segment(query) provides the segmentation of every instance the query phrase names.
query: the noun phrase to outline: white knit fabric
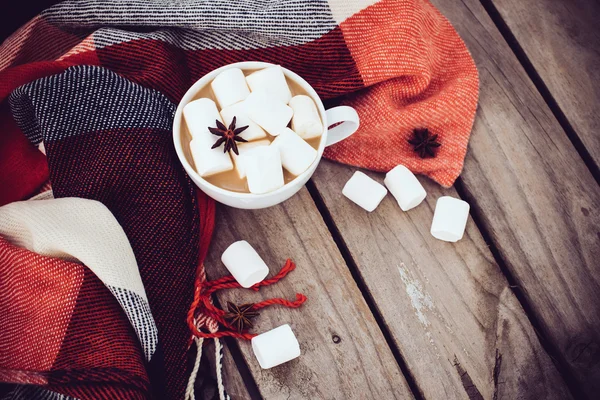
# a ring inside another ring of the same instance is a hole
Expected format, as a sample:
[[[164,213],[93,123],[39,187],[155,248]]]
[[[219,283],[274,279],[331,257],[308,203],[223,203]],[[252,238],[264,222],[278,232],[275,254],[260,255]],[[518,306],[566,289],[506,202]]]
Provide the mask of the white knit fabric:
[[[124,310],[139,338],[148,361],[154,352],[158,338],[156,325],[151,314],[147,298],[134,254],[124,231],[112,214],[102,203],[92,200],[77,198],[48,199],[52,192],[46,192],[35,197],[34,201],[16,202],[0,207],[0,235],[15,245],[45,256],[55,257],[74,262],[80,262],[87,266],[108,287]]]
[[[364,9],[377,2],[379,0],[327,0],[333,16],[337,24],[340,24],[348,18],[353,15]]]
[[[28,199],[29,201],[34,200],[45,200],[54,199],[53,192],[51,189],[42,192]]]

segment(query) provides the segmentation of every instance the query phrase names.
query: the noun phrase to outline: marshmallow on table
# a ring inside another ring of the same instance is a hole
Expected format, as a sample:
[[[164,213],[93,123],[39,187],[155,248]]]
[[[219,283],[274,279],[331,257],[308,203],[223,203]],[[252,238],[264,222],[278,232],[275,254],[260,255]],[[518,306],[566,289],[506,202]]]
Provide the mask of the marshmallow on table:
[[[271,144],[279,149],[281,156],[281,161],[284,168],[292,174],[297,176],[306,171],[316,158],[317,156],[317,151],[292,130],[288,128],[284,128]]]
[[[386,174],[384,184],[396,199],[400,207],[403,211],[407,211],[419,205],[426,198],[426,191],[415,176],[409,169],[402,165],[398,165]]]
[[[190,149],[196,170],[201,177],[206,177],[233,169],[233,163],[228,153],[224,153],[222,145],[215,149],[211,149],[211,146],[220,138],[207,132],[198,135],[190,142]]]
[[[195,138],[200,135],[210,134],[208,127],[216,127],[216,120],[223,122],[215,103],[211,99],[205,98],[201,98],[191,102],[184,106],[183,113],[189,131],[193,138]]]
[[[284,74],[282,68],[279,66],[275,66],[257,71],[247,76],[246,80],[252,92],[259,91],[265,91],[283,103],[288,104],[292,96]]]
[[[236,129],[245,126],[249,127],[237,135],[246,140],[250,141],[266,137],[265,131],[248,117],[246,113],[244,102],[240,102],[221,109],[221,115],[226,126],[230,125],[234,117],[236,117]]]
[[[284,185],[284,179],[280,153],[278,148],[274,146],[260,146],[251,149],[244,154],[244,160],[243,164],[245,169],[248,186],[250,193],[257,194],[264,194],[276,190]]]
[[[456,242],[463,237],[469,214],[470,207],[468,203],[462,200],[447,196],[442,196],[437,201],[431,228],[431,234],[436,238],[443,241],[452,242]]]
[[[370,212],[372,212],[380,203],[387,193],[386,188],[360,171],[356,171],[350,179],[345,185],[342,192],[344,196],[345,196],[361,207]]]
[[[299,344],[290,326],[286,324],[254,337],[251,341],[253,351],[262,369],[268,369],[279,365],[299,357],[301,353]]]
[[[216,98],[221,108],[224,108],[241,101],[245,99],[250,93],[244,74],[239,68],[230,68],[220,73],[211,83],[211,87]]]
[[[297,95],[290,100],[289,105],[293,110],[294,113],[291,122],[293,130],[304,139],[308,139],[321,136],[323,132],[323,125],[317,108],[313,99],[305,95]]]
[[[231,274],[242,287],[248,288],[261,281],[268,275],[269,271],[268,267],[259,255],[247,241],[242,240],[233,243],[223,253],[221,259],[223,263]]]
[[[242,179],[246,177],[246,174],[244,164],[244,154],[249,150],[255,147],[264,146],[269,146],[271,143],[268,139],[249,142],[242,142],[237,144],[239,155],[236,155],[234,151],[230,151],[230,154],[233,159],[238,176]]]
[[[250,119],[260,126],[270,134],[275,136],[284,128],[288,125],[293,115],[293,111],[290,107],[264,91],[253,91],[244,102],[244,106],[247,114]]]

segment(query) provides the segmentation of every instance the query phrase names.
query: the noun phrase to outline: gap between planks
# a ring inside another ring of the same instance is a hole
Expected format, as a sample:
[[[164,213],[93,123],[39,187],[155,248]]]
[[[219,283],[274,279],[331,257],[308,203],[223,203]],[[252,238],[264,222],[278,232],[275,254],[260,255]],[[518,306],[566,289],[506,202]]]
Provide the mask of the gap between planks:
[[[417,384],[404,359],[398,347],[395,345],[388,327],[383,318],[372,296],[369,292],[364,281],[361,276],[355,261],[352,257],[349,250],[321,196],[311,178],[306,184],[307,189],[335,243],[360,291],[376,321],[379,328],[383,334],[387,344],[396,360],[416,400],[423,400],[424,396]]]
[[[500,33],[524,69],[530,79],[569,139],[596,181],[600,186],[600,167],[595,161],[570,122],[529,58],[496,7],[491,0],[479,0]]]

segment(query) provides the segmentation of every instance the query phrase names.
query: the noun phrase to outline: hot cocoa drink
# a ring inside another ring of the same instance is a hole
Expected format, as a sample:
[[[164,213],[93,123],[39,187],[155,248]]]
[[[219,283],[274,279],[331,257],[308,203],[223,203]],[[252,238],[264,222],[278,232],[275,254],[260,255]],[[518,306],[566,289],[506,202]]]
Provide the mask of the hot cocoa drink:
[[[200,90],[193,100],[183,108],[185,122],[182,126],[182,137],[184,153],[199,175],[209,182],[223,189],[236,192],[260,194],[274,191],[291,181],[308,169],[316,159],[323,131],[323,124],[314,100],[296,83],[286,78],[279,66],[258,70],[242,70],[234,68],[223,71],[210,83]]]

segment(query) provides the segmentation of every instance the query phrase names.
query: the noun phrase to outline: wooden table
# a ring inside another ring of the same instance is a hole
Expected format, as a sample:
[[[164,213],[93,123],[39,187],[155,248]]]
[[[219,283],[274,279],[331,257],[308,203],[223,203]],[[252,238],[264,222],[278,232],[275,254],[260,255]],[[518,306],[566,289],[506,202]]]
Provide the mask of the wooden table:
[[[275,272],[289,256],[299,267],[284,280],[257,293],[239,290],[220,293],[220,304],[283,297],[293,299],[296,292],[307,294],[309,300],[301,309],[271,308],[262,311],[254,331],[259,332],[290,322],[301,344],[302,357],[271,370],[261,370],[247,342],[226,341],[224,382],[233,398],[297,399],[372,399],[411,398],[446,399],[496,399],[599,398],[600,390],[600,140],[600,3],[590,0],[432,0],[461,34],[477,63],[481,81],[480,101],[464,170],[455,187],[446,190],[425,178],[420,179],[429,194],[423,205],[407,213],[402,212],[390,195],[369,215],[342,196],[342,187],[356,168],[323,161],[310,183],[289,201],[268,210],[248,211],[220,207],[214,239],[207,263],[210,279],[226,274],[219,257],[230,243],[243,238],[251,242]],[[437,241],[428,233],[436,200],[441,195],[457,196],[471,203],[471,215],[463,241],[453,244]],[[383,175],[366,172],[381,183]]]

